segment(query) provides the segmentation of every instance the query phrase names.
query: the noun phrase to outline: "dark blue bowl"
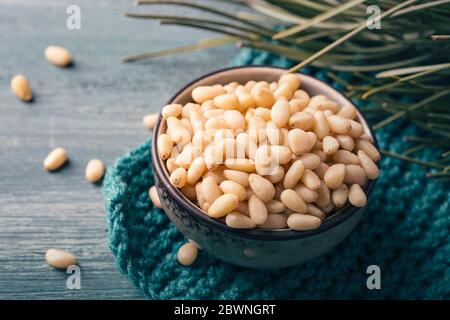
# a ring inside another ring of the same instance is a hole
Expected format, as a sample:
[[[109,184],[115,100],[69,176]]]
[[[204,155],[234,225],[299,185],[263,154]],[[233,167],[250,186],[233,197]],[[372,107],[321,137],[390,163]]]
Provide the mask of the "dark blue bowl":
[[[161,202],[168,217],[187,238],[195,240],[204,251],[224,261],[241,266],[261,268],[286,267],[302,263],[321,255],[336,246],[352,231],[359,221],[364,209],[348,205],[342,208],[337,212],[323,220],[319,228],[308,231],[297,231],[289,229],[268,230],[256,229],[237,229],[231,228],[221,221],[210,217],[190,201],[177,189],[170,184],[168,172],[163,161],[159,156],[157,150],[157,139],[158,135],[165,132],[165,121],[160,117],[154,129],[152,149],[153,167],[155,182]],[[201,77],[188,84],[175,95],[169,102],[184,104],[191,101],[191,91],[199,85],[224,84],[234,81],[244,83],[250,80],[271,82],[277,80],[281,74],[287,71],[282,68],[263,66],[247,66],[220,70]],[[323,94],[342,105],[347,104],[354,105],[348,98],[327,84],[309,75],[297,74],[301,78],[302,88],[312,95]],[[378,147],[375,135],[359,111],[357,117],[365,129],[365,133],[372,137],[375,146]],[[375,184],[374,180],[369,180],[364,188],[365,194],[369,197]]]

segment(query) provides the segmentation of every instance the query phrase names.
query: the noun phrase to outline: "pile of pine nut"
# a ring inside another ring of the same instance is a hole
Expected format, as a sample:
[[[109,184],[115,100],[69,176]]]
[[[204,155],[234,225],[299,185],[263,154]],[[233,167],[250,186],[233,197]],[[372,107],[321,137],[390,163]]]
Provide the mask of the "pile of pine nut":
[[[186,198],[195,203],[209,216],[223,221],[232,228],[246,228],[311,230],[319,227],[323,219],[332,214],[349,202],[352,206],[363,207],[366,203],[366,196],[362,188],[368,180],[377,179],[379,172],[376,162],[380,159],[380,153],[373,144],[370,136],[364,133],[364,127],[356,120],[357,112],[353,105],[340,106],[324,95],[310,96],[301,86],[299,77],[293,74],[283,74],[277,82],[251,81],[244,84],[232,82],[225,85],[199,86],[192,91],[193,102],[184,105],[176,104],[166,105],[161,111],[168,130],[158,136],[157,144],[160,157],[165,161],[171,184],[180,190]],[[152,198],[158,197],[154,190]]]

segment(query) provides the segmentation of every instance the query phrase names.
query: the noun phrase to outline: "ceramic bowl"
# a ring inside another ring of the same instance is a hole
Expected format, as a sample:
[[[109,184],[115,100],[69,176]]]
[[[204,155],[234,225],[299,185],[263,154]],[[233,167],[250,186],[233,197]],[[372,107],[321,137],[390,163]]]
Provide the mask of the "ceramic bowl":
[[[154,129],[152,149],[153,167],[155,182],[161,202],[168,217],[187,238],[195,240],[200,246],[202,250],[217,258],[235,265],[256,268],[274,268],[298,265],[321,255],[338,245],[356,226],[365,210],[349,205],[342,208],[337,212],[323,220],[319,228],[308,231],[297,231],[289,229],[270,230],[252,229],[234,229],[227,226],[224,222],[210,217],[190,201],[177,189],[170,184],[169,175],[164,163],[157,153],[157,139],[158,135],[165,132],[166,126],[165,121],[160,117]],[[188,84],[176,94],[168,103],[175,103],[184,104],[191,101],[191,92],[195,87],[216,84],[224,84],[234,81],[244,83],[250,80],[271,82],[277,80],[286,70],[281,68],[261,66],[247,66],[220,70],[203,76]],[[349,99],[329,85],[311,76],[299,73],[301,81],[301,87],[311,95],[323,94],[335,101],[340,105],[353,104]],[[363,116],[358,111],[357,118],[364,127],[365,133],[372,137],[377,148],[376,138]],[[375,182],[371,180],[363,187],[368,198],[374,186]]]

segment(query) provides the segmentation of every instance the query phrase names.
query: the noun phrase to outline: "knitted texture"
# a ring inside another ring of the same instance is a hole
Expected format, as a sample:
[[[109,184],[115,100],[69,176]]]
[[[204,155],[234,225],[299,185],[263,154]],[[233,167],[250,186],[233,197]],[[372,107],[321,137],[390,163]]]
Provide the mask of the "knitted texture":
[[[422,167],[385,157],[381,160],[381,175],[367,206],[367,210],[355,230],[338,246],[326,254],[298,267],[269,270],[246,269],[222,262],[201,251],[195,263],[190,268],[179,265],[176,258],[176,251],[186,240],[160,209],[153,207],[148,195],[148,190],[153,184],[150,153],[151,141],[147,141],[118,160],[106,174],[103,190],[108,214],[109,246],[115,257],[118,268],[139,288],[151,299],[374,299],[450,299],[450,246],[449,242],[450,214],[449,183],[425,178]],[[381,148],[402,152],[407,147],[399,137],[418,134],[417,129],[402,122],[396,123],[376,132]],[[292,61],[254,50],[243,50],[233,61],[233,65],[254,64],[268,64],[287,67],[292,66]],[[369,265],[378,265],[381,270],[381,290],[369,290],[366,285],[367,276],[366,270]],[[317,71],[306,70],[327,82],[326,69]],[[431,153],[425,151],[422,155],[423,159],[432,159]],[[360,106],[362,101],[354,101]]]

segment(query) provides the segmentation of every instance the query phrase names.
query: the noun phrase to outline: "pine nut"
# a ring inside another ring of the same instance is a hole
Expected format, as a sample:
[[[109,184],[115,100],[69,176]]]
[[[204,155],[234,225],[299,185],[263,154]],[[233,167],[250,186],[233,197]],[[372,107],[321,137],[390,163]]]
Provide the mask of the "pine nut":
[[[270,89],[266,88],[259,88],[253,93],[252,94],[253,98],[256,104],[256,106],[266,108],[271,108],[275,102],[275,98]]]
[[[360,186],[364,186],[366,182],[366,174],[364,170],[361,166],[357,165],[350,164],[345,166],[345,174],[344,183],[349,184],[359,184]]]
[[[50,152],[45,159],[43,164],[46,171],[54,171],[58,169],[64,165],[68,159],[66,150],[62,148],[56,148]]]
[[[322,111],[315,111],[313,115],[315,122],[313,128],[313,130],[317,137],[321,140],[330,133],[330,127],[328,122],[327,119]]]
[[[308,134],[304,131],[301,129],[296,128],[291,130],[290,130],[288,134],[288,138],[289,146],[292,152],[296,155],[301,155],[307,152],[311,149],[310,142],[310,138]]]
[[[149,190],[149,196],[154,206],[158,208],[162,208],[162,204],[158,195],[157,191],[156,186],[152,186]]]
[[[202,114],[206,117],[205,118],[209,119],[218,117],[224,115],[226,110],[222,109],[213,109],[205,112]]]
[[[301,178],[302,183],[307,187],[312,190],[316,190],[319,189],[320,185],[320,180],[318,176],[311,170],[309,169],[305,169]]]
[[[229,128],[236,129],[240,129],[244,130],[246,125],[245,119],[244,117],[239,111],[235,110],[227,110],[224,114],[224,119]]]
[[[271,118],[273,123],[279,128],[285,127],[288,123],[290,114],[290,107],[288,102],[287,101],[279,100],[273,106],[271,110]]]
[[[260,118],[266,122],[271,121],[271,110],[265,108],[259,107],[255,109],[255,114],[254,112],[255,117],[259,117]]]
[[[226,178],[227,179],[235,182],[239,184],[243,187],[247,187],[249,186],[248,177],[249,177],[248,173],[240,171],[234,170],[227,170],[229,169],[225,170],[224,169],[223,173]]]
[[[295,187],[302,176],[305,168],[303,162],[300,160],[296,160],[296,161],[292,163],[292,164],[286,173],[284,177],[283,184],[286,189],[291,189]]]
[[[267,137],[266,136],[265,132],[266,126],[266,122],[260,118],[258,117],[254,117],[249,120],[248,129],[248,133],[250,137],[253,141],[257,143],[261,143],[265,142]]]
[[[254,140],[253,141],[247,133],[240,133],[236,138],[237,148],[238,158],[244,158],[244,155],[241,153],[245,153],[245,156],[250,159],[254,160],[255,158],[256,151],[258,147]]]
[[[356,116],[357,112],[355,107],[351,105],[346,105],[341,108],[337,114],[339,116],[346,119],[353,120]]]
[[[325,174],[329,167],[326,163],[322,162],[321,162],[318,167],[314,170],[314,173],[322,180],[324,180]]]
[[[332,190],[332,201],[337,208],[340,208],[344,206],[347,200],[348,194],[348,188],[346,184],[342,184],[339,188]]]
[[[261,200],[265,202],[269,201],[274,198],[275,194],[275,189],[272,183],[268,180],[256,174],[250,174],[249,177],[249,184],[251,188],[254,192]]]
[[[290,73],[284,73],[280,78],[278,82],[279,85],[286,83],[290,86],[291,90],[293,91],[297,90],[300,86],[301,82],[299,77],[297,75]]]
[[[215,97],[226,93],[225,89],[223,87],[219,86],[200,86],[195,88],[192,92],[192,97],[194,101],[201,104],[202,103],[208,100],[211,100],[215,98]]]
[[[327,117],[327,119],[328,123],[332,132],[338,134],[348,134],[351,128],[351,124],[349,120],[335,115],[331,115]]]
[[[232,212],[228,214],[227,213],[226,220],[225,218],[226,223],[229,227],[241,229],[251,229],[256,227],[256,224],[248,217],[238,212]]]
[[[291,229],[301,231],[312,230],[318,228],[321,224],[321,220],[318,218],[314,216],[310,215],[297,213],[290,214],[287,220],[287,224]]]
[[[181,153],[177,156],[176,161],[177,165],[187,170],[191,165],[194,159],[195,159],[195,155],[194,153],[195,151],[192,144],[189,144],[184,147]]]
[[[159,118],[159,114],[157,113],[152,113],[154,114],[149,114],[143,117],[142,121],[145,127],[150,130],[154,128]]]
[[[314,202],[318,199],[318,195],[319,196],[317,192],[312,190],[308,188],[304,185],[303,184],[299,184],[295,189],[295,190],[305,202],[310,203]]]
[[[314,123],[314,117],[309,113],[302,111],[301,111],[292,115],[289,119],[289,126],[292,128],[296,128],[301,129],[305,131],[309,130],[313,127]]]
[[[318,200],[317,198],[316,203],[319,207],[323,208],[329,205],[331,198],[330,191],[326,185],[322,180],[320,183],[320,186],[317,191],[318,195]]]
[[[326,215],[321,209],[316,206],[311,204],[307,204],[307,208],[308,210],[307,214],[314,216],[322,220],[326,217]]]
[[[359,139],[363,139],[368,141],[372,143],[373,144],[374,142],[373,137],[367,134],[364,134],[360,136]]]
[[[305,109],[307,106],[309,102],[309,95],[303,90],[298,90],[294,92],[294,96],[293,99],[289,101],[290,107],[290,114],[292,115]]]
[[[279,182],[283,180],[285,175],[285,172],[283,167],[281,166],[277,166],[270,175],[266,175],[265,178],[274,184]]]
[[[244,93],[246,94],[242,94],[238,95],[238,98],[240,107],[239,111],[244,112],[251,108],[255,108],[256,107],[256,103],[252,95],[248,93]]]
[[[217,96],[213,99],[213,103],[218,107],[226,110],[237,109],[240,107],[238,97],[233,93],[227,93],[229,94],[224,94]]]
[[[176,163],[175,159],[171,158],[169,158],[168,160],[167,158],[166,165],[167,169],[169,173],[172,173],[175,169],[179,167]]]
[[[161,113],[163,118],[166,119],[170,117],[179,117],[181,114],[183,106],[179,104],[170,104],[163,107]]]
[[[351,128],[349,132],[348,133],[351,137],[356,138],[360,137],[364,132],[364,128],[363,127],[360,123],[353,120],[349,120],[351,125]]]
[[[184,118],[190,118],[191,111],[192,112],[201,112],[201,107],[199,104],[193,103],[188,103],[183,107],[182,108],[181,113],[181,117]],[[209,101],[209,103],[212,103],[212,101]],[[206,101],[205,103],[207,103]]]
[[[191,185],[194,185],[200,178],[203,174],[206,168],[206,164],[203,158],[204,157],[198,157],[193,160],[192,163],[188,169],[187,174],[187,183]]]
[[[331,166],[330,166],[328,170],[326,172],[324,176],[324,181],[328,188],[332,189],[336,189],[337,188],[343,183],[346,171],[346,166],[343,164],[335,164]]]
[[[184,168],[180,167],[179,167],[172,172],[169,179],[172,185],[176,187],[177,188],[181,188],[185,186],[186,184],[186,171]]]
[[[273,92],[276,90],[277,90],[278,87],[278,83],[276,82],[271,82],[269,85],[270,90]]]
[[[287,219],[286,215],[282,214],[268,214],[266,221],[264,223],[257,225],[258,228],[265,229],[277,230],[278,229],[283,229],[287,227]]]
[[[226,159],[225,162],[225,166],[229,169],[233,170],[242,171],[249,173],[255,172],[255,164],[253,160],[249,159],[237,158],[239,159]]]
[[[248,201],[242,201],[244,202],[239,202],[234,210],[247,216],[249,216],[249,212]]]
[[[303,161],[302,162],[303,164],[305,169],[309,169],[313,170],[317,168],[320,165],[321,161],[320,157],[318,155],[311,153],[306,153],[296,159]]]
[[[282,100],[288,103],[288,99],[289,101],[292,97],[294,92],[288,83],[283,83],[275,89],[273,93],[276,100],[280,101]]]
[[[226,180],[221,182],[219,187],[224,194],[233,194],[237,196],[238,197],[238,201],[243,201],[247,199],[247,193],[246,189],[239,184],[233,181],[229,180]]]
[[[310,101],[307,107],[308,108],[310,108],[316,110],[318,109],[319,104],[323,102],[323,101],[327,101],[328,99],[326,96],[322,95],[316,95],[312,97],[311,96]]]
[[[307,211],[307,207],[305,203],[295,190],[291,189],[287,189],[282,192],[282,193],[280,197],[281,202],[289,209],[295,212],[300,213],[306,213]]]
[[[33,97],[31,89],[29,83],[27,79],[24,75],[15,75],[11,80],[10,84],[11,90],[16,97],[25,102],[27,102],[31,101]]]
[[[332,155],[333,162],[337,163],[350,164],[359,164],[359,160],[357,156],[357,155],[346,150],[338,150]]]
[[[88,181],[93,182],[97,182],[102,179],[103,176],[105,172],[105,167],[102,161],[98,159],[93,159],[89,161],[85,170],[85,176]]]
[[[212,145],[210,145],[205,149],[204,154],[204,158],[207,169],[211,171],[215,170],[223,161],[222,154],[216,151],[216,147]]]
[[[201,189],[203,196],[207,202],[212,203],[223,194],[222,191],[219,186],[218,182],[212,177],[205,177],[202,181],[202,189]]]
[[[198,249],[196,245],[190,242],[183,244],[178,250],[177,254],[177,258],[179,263],[185,266],[189,266],[193,264],[197,257],[198,253]]]
[[[283,136],[280,129],[271,121],[268,121],[266,127],[266,135],[268,140],[271,145],[280,145],[282,144]]]
[[[232,194],[225,194],[219,197],[212,203],[207,212],[210,217],[216,218],[220,218],[226,215],[235,209],[238,203],[238,198],[236,195]]]
[[[67,269],[68,266],[75,265],[77,262],[77,257],[72,254],[68,252],[56,249],[51,248],[46,251],[45,258],[48,264],[53,267],[59,269]]]
[[[373,161],[364,151],[360,150],[359,152],[358,150],[358,157],[368,179],[373,180],[377,178],[379,174],[379,170],[378,168]]]
[[[244,88],[247,92],[251,92],[252,88],[256,85],[256,81],[250,80],[252,81],[248,81],[244,86]]]
[[[265,204],[269,213],[281,213],[285,211],[287,209],[285,205],[280,201],[273,199],[265,203]]]
[[[64,67],[69,66],[72,62],[72,56],[69,50],[63,47],[59,46],[49,46],[45,48],[44,54],[47,60],[53,64],[60,67]]]
[[[249,215],[252,220],[255,224],[261,224],[265,222],[268,216],[268,211],[266,206],[263,201],[259,199],[256,195],[253,195],[249,198],[248,203],[248,207]]]
[[[324,100],[317,104],[317,110],[323,111],[325,115],[332,115],[338,112],[339,110],[339,108],[336,102],[328,100]]]
[[[259,90],[262,89],[269,89],[270,91],[270,84],[268,82],[264,81],[260,81],[256,83],[255,84],[251,89],[249,92],[253,95]]]
[[[204,204],[206,202],[206,198],[205,200],[204,195],[202,189],[203,182],[197,182],[194,187],[196,196],[197,198],[197,203],[200,208],[203,208]]]
[[[336,138],[339,143],[340,147],[348,151],[352,151],[354,149],[355,145],[355,143],[352,137],[348,135],[336,135]]]
[[[236,88],[239,86],[239,83],[235,81],[234,81],[232,82],[231,82],[225,85],[224,88],[226,91],[226,92],[230,94],[231,93],[235,93]]]
[[[324,136],[322,147],[323,145],[323,150],[327,155],[331,155],[338,151],[340,145],[337,139],[331,136],[326,136],[325,138]]]
[[[192,185],[188,185],[188,184],[186,185],[180,189],[181,193],[188,199],[191,201],[195,201],[197,197],[195,189],[196,188]]]
[[[359,184],[354,184],[350,186],[348,193],[348,199],[351,204],[357,207],[361,207],[365,206],[367,201],[366,196],[364,192]]]
[[[380,160],[381,156],[380,157],[380,152],[375,148],[371,142],[364,139],[358,139],[356,143],[356,148],[359,152],[359,150],[363,151],[375,162],[379,160]]]

